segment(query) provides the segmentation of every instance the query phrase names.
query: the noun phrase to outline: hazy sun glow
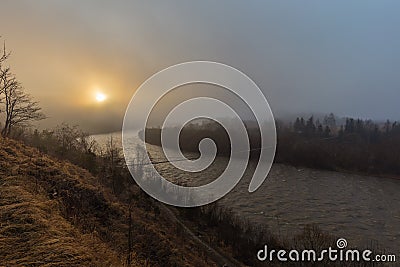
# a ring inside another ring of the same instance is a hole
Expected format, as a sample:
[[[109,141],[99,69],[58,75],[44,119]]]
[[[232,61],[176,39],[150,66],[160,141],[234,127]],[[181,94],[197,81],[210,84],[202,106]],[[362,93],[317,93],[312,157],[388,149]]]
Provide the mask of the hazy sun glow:
[[[98,92],[97,92],[95,96],[96,101],[98,102],[102,102],[106,100],[107,98],[107,97],[104,93]]]

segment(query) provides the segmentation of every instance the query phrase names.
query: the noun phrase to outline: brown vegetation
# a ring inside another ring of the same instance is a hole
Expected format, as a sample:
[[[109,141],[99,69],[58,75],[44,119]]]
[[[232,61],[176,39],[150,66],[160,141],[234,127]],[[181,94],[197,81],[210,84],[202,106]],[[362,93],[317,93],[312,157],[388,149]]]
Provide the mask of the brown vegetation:
[[[136,186],[131,187],[130,195],[134,196],[129,204],[117,198],[93,176],[88,172],[68,162],[56,160],[18,142],[6,139],[0,139],[0,180],[1,184],[0,217],[0,265],[11,266],[19,265],[42,266],[123,266],[130,264],[134,266],[211,266],[215,265],[207,256],[199,252],[194,242],[186,238],[175,234],[176,226],[160,214],[148,197],[144,197]]]
[[[72,239],[67,235],[65,240],[54,244],[73,244],[77,242],[81,246],[72,246],[76,254],[61,251],[48,246],[48,250],[62,258],[62,255],[76,255],[76,258],[65,258],[65,264],[71,265],[80,262],[87,266],[133,265],[172,266],[214,266],[222,254],[222,260],[234,257],[239,262],[252,266],[265,266],[256,259],[256,252],[266,244],[275,249],[284,248],[288,249],[306,247],[310,244],[323,248],[334,242],[334,237],[320,231],[314,227],[309,227],[300,235],[290,240],[284,240],[271,233],[268,228],[255,225],[241,219],[232,212],[213,204],[204,207],[185,209],[177,209],[175,214],[182,218],[192,231],[188,234],[181,222],[171,218],[163,205],[155,201],[134,184],[123,160],[121,149],[110,139],[106,147],[102,149],[97,148],[96,144],[76,127],[64,124],[51,131],[26,132],[21,136],[26,143],[36,146],[41,150],[61,159],[57,160],[11,139],[2,139],[0,149],[0,170],[2,177],[4,195],[25,195],[15,189],[30,192],[23,201],[38,202],[52,216],[59,216],[59,221],[74,233]],[[25,246],[19,238],[12,246],[18,246],[21,252],[15,254],[7,246],[5,254],[11,261],[3,264],[13,263],[26,258],[37,265],[42,264],[40,250],[35,254],[29,254],[30,246]],[[17,236],[34,243],[47,242],[54,239],[61,240],[61,236],[55,237],[47,235],[52,230],[45,230],[53,224],[49,223],[43,227],[42,239],[37,240],[23,228],[16,232]],[[21,206],[14,221],[7,221],[11,228],[21,220],[20,214],[25,213],[25,206]],[[54,257],[48,259],[48,264],[61,261]],[[0,209],[6,212],[10,207],[6,202]],[[311,264],[307,265],[294,263],[290,266],[320,266]],[[82,169],[62,159],[66,159],[87,169]],[[8,187],[7,181],[13,181],[17,187]],[[350,266],[371,266],[365,263],[347,265]],[[192,233],[196,233],[203,241],[198,242]],[[213,253],[206,247],[210,246],[217,250]],[[278,261],[271,266],[282,266]],[[99,250],[104,252],[96,254]],[[48,203],[52,204],[49,209]]]

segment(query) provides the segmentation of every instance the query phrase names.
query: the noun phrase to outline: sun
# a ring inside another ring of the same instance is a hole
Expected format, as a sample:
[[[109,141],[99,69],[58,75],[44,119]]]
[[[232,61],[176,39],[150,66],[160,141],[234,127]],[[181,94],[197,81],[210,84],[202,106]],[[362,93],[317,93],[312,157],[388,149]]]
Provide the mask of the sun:
[[[95,95],[95,98],[97,102],[104,102],[107,98],[107,96],[105,94],[101,92],[97,92]]]

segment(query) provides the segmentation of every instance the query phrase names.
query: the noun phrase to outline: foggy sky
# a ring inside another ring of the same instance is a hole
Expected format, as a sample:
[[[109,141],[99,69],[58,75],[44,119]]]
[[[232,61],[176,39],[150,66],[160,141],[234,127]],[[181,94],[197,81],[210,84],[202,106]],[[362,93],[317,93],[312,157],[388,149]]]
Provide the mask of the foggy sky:
[[[242,71],[255,81],[265,94],[276,117],[306,112],[325,113],[333,112],[340,116],[347,116],[377,119],[400,119],[398,104],[400,97],[400,1],[280,1],[76,1],[19,1],[7,0],[2,2],[0,13],[0,34],[12,53],[9,63],[23,85],[41,104],[49,118],[42,123],[42,127],[51,127],[63,121],[80,125],[87,130],[104,132],[119,129],[127,105],[136,88],[152,74],[170,65],[193,60],[207,60],[225,63]],[[110,97],[104,104],[93,103],[92,95],[94,88],[100,88]]]

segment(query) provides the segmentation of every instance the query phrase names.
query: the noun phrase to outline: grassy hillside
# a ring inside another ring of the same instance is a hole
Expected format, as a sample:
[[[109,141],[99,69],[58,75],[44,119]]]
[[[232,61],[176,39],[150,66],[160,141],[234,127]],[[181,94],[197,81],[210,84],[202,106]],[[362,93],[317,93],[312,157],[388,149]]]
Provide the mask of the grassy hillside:
[[[151,200],[143,201],[139,189],[132,191],[132,201],[129,205],[118,200],[112,195],[110,190],[101,185],[98,180],[88,172],[68,162],[56,160],[34,149],[12,140],[0,138],[0,266],[125,266],[129,265],[134,266],[213,266],[217,265],[204,254],[195,242],[180,234],[180,227],[173,222],[155,206],[151,204]]]

